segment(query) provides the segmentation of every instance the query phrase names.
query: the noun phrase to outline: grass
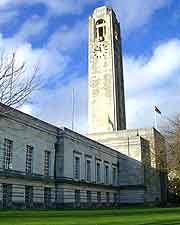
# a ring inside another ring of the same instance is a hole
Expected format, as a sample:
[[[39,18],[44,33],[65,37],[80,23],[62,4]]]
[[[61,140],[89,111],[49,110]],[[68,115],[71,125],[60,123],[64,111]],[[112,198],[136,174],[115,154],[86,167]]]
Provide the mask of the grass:
[[[51,211],[35,210],[4,211],[0,211],[0,225],[176,225],[180,224],[180,208],[134,208],[130,208],[112,209],[94,210],[96,209],[90,210],[49,210]]]

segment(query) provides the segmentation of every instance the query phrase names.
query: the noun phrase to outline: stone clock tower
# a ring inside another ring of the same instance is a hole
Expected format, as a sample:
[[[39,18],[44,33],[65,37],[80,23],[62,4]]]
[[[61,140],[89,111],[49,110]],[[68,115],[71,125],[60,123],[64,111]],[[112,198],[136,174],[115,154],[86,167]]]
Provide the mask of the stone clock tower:
[[[121,39],[120,32],[120,26],[115,14],[112,9],[112,8],[104,6],[96,9],[93,14],[89,19],[89,88],[88,111],[89,129],[89,133],[109,132],[121,130],[126,128],[125,104],[124,89],[123,71],[122,60]]]

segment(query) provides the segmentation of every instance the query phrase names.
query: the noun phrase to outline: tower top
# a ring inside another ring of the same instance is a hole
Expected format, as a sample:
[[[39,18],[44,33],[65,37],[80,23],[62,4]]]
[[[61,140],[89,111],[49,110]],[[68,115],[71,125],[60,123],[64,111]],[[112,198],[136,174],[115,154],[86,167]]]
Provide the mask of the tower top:
[[[92,16],[90,17],[93,17],[98,18],[103,17],[107,15],[112,14],[115,16],[115,14],[112,8],[113,7],[107,6],[102,6],[97,8],[94,10],[94,11]]]

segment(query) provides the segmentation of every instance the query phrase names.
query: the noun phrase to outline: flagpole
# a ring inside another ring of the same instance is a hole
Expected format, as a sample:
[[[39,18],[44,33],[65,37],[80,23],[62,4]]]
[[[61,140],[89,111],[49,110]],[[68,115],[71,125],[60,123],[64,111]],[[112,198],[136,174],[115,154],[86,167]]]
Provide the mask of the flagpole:
[[[75,96],[74,89],[73,87],[72,96],[72,130],[74,130],[74,121],[75,107],[75,98],[74,94]]]
[[[154,114],[155,112],[154,117],[155,117],[154,120],[154,124],[155,122],[154,127],[156,129],[158,129],[157,118],[157,112],[160,116],[162,114],[158,107],[156,106],[154,106]]]
[[[157,129],[157,113],[155,109],[154,110],[154,128]]]

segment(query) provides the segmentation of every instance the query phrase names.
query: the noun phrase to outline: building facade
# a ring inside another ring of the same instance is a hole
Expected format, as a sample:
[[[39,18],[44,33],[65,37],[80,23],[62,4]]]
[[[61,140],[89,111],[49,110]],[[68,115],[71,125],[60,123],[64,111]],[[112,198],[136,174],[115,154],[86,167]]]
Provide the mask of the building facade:
[[[59,128],[16,110],[7,107],[1,104],[0,111],[0,198],[0,206],[5,208],[10,207],[15,208],[19,207],[23,208],[42,207],[60,208],[65,207],[84,207],[126,204],[141,203],[152,203],[156,201],[166,201],[166,180],[164,176],[163,180],[160,168],[157,168],[157,164],[153,165],[151,153],[152,149],[149,147],[156,138],[154,135],[160,135],[156,130],[152,129],[139,130],[137,136],[137,130],[122,131],[109,133],[99,134],[91,138],[79,134],[66,128]],[[129,136],[127,140],[127,132]],[[95,138],[99,141],[94,141]]]
[[[7,106],[0,104],[0,207],[7,208],[47,208],[116,206],[122,204],[140,204],[160,202],[165,202],[167,193],[166,158],[164,144],[164,140],[160,133],[153,128],[147,129],[135,129],[125,130],[126,126],[125,112],[124,89],[121,48],[118,44],[120,41],[120,28],[118,22],[112,9],[108,7],[101,7],[96,9],[89,21],[90,28],[89,39],[89,117],[90,131],[88,135],[84,136],[66,128],[59,128]]]

